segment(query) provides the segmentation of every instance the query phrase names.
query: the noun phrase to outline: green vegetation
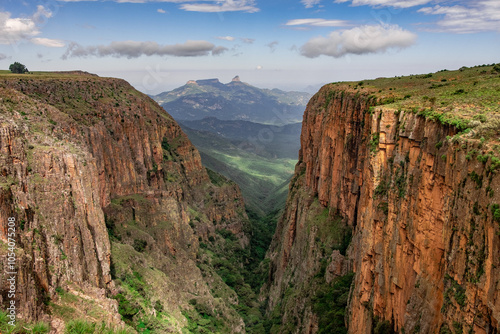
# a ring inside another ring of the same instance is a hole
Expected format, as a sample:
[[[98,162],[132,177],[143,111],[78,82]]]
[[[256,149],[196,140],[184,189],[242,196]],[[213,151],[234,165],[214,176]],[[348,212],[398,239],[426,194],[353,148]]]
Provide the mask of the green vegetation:
[[[349,274],[336,278],[331,284],[322,286],[317,292],[312,300],[314,313],[318,316],[318,334],[339,334],[348,333],[344,323],[345,319],[345,315],[350,288],[354,276],[353,272]]]
[[[377,316],[374,319],[374,324],[373,333],[376,334],[392,334],[396,333],[394,332],[392,323],[388,320],[383,320],[385,321],[380,320]],[[414,332],[418,334],[418,331]]]
[[[456,282],[456,281],[446,273],[445,278],[445,286],[449,287],[445,290],[444,297],[444,302],[441,311],[443,314],[452,303],[451,298],[453,297],[455,301],[460,307],[464,307],[467,301],[466,294],[466,289]]]
[[[204,259],[199,268],[208,275],[210,266],[220,276],[223,282],[236,292],[239,301],[235,308],[246,323],[246,333],[262,333],[264,320],[262,304],[257,301],[258,294],[267,276],[269,268],[269,260],[264,260],[265,253],[270,243],[279,213],[274,211],[265,217],[261,217],[254,212],[248,210],[251,230],[246,232],[252,236],[249,247],[242,248],[238,240],[230,231],[223,229],[217,231],[218,236],[210,239],[209,243],[200,248],[200,258]],[[212,326],[216,324],[215,319],[210,318],[210,314],[198,311],[199,304],[194,303],[199,314],[206,320],[211,320]],[[190,327],[199,328],[194,325],[199,323],[200,317],[191,316]]]
[[[9,66],[9,70],[13,73],[18,74],[23,74],[29,72],[25,65],[22,64],[18,62],[15,62]]]
[[[188,323],[183,332],[194,333],[207,334],[228,333],[228,330],[225,328],[224,323],[220,318],[218,318],[209,305],[203,303],[199,303],[196,299],[191,300],[194,310],[186,310],[181,313],[188,319]]]
[[[133,246],[134,249],[138,252],[144,252],[145,249],[147,245],[147,242],[145,240],[139,239],[134,239]]]
[[[277,158],[264,156],[238,148],[229,141],[213,134],[185,129],[190,139],[200,152],[202,160],[204,166],[223,175],[238,184],[241,190],[247,206],[253,211],[263,216],[283,206],[288,192],[289,181],[293,174],[297,160],[288,158]]]
[[[30,334],[28,333],[37,334],[44,334],[49,333],[50,329],[49,325],[44,322],[30,323],[26,322],[21,319],[16,319],[14,327],[8,323],[12,320],[7,316],[9,315],[7,311],[0,310],[0,333],[5,334]]]
[[[66,323],[65,330],[65,334],[131,334],[132,332],[127,329],[115,329],[107,326],[104,322],[99,325],[95,323],[87,321],[80,319],[75,319],[77,320],[72,320]]]
[[[380,137],[379,133],[373,133],[370,142],[369,141],[370,152],[374,153],[377,152],[379,143],[379,137]]]

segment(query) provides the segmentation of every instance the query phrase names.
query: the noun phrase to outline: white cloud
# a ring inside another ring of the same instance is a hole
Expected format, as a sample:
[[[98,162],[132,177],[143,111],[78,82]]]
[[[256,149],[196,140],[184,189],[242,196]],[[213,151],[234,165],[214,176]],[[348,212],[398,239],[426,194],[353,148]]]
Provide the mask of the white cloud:
[[[497,0],[483,0],[481,1],[466,3],[470,6],[457,5],[453,6],[442,6],[426,7],[419,10],[419,12],[430,15],[439,15],[443,17],[436,22],[438,28],[434,30],[458,33],[475,33],[485,31],[495,31],[500,32],[500,2]]]
[[[181,4],[180,7],[182,10],[199,12],[228,12],[241,11],[250,13],[254,13],[259,11],[255,4],[255,0],[109,0],[119,3],[156,3],[160,2],[175,3]],[[64,2],[73,2],[94,1],[98,0],[58,0]],[[311,1],[316,2],[321,0],[302,0],[305,1]]]
[[[65,43],[63,41],[55,39],[41,38],[32,38],[30,41],[35,44],[50,47],[64,47],[65,45]]]
[[[40,35],[39,25],[45,22],[48,18],[52,17],[52,13],[43,6],[39,5],[36,12],[29,18],[12,18],[10,12],[0,12],[0,44],[13,44],[23,40],[30,41],[35,44],[52,47],[63,47],[65,43],[59,40],[37,37],[36,36]]]
[[[262,70],[263,68],[263,66],[262,65],[258,65],[256,68],[256,70]]]
[[[230,12],[241,11],[251,13],[259,12],[259,8],[255,7],[255,0],[221,0],[211,4],[207,3],[197,3],[181,4],[180,8],[187,11],[204,12]]]
[[[28,18],[11,18],[11,14],[7,12],[0,12],[0,44],[8,44],[15,43],[21,40],[33,37],[40,33],[33,20]]]
[[[373,6],[384,7],[382,6],[401,8],[408,8],[416,6],[425,5],[433,0],[335,0],[334,3],[339,3],[352,2],[352,6],[357,6],[368,5]]]
[[[104,57],[109,56],[116,57],[137,58],[141,56],[165,56],[188,57],[206,56],[211,53],[214,55],[220,55],[228,49],[221,47],[217,47],[213,44],[207,41],[195,41],[189,40],[183,44],[167,45],[159,45],[158,43],[150,41],[145,42],[135,41],[117,41],[113,42],[108,45],[86,46],[82,46],[76,43],[71,43],[62,57],[64,59],[75,57],[91,57],[89,56]]]
[[[157,12],[163,14],[167,13],[166,12],[166,11],[160,8],[161,9],[157,9]]]
[[[32,21],[33,20],[35,24],[41,24],[45,22],[46,20],[47,19],[52,17],[52,13],[44,7],[42,5],[38,5],[37,8],[37,12],[34,13],[32,17]]]
[[[4,54],[0,53],[0,60],[6,59],[8,57]]]
[[[310,40],[300,48],[301,54],[309,58],[315,58],[322,55],[338,58],[348,54],[354,54],[358,55],[365,54],[383,52],[390,48],[403,48],[408,47],[414,44],[417,37],[416,35],[403,29],[396,25],[366,25],[347,30],[335,31],[331,33],[328,37],[317,37]]]
[[[306,8],[311,8],[316,5],[317,5],[322,1],[320,0],[301,0],[301,4],[302,2]]]
[[[218,39],[228,41],[234,41],[235,39],[235,37],[229,36],[218,36],[220,37],[215,37]]]
[[[346,21],[342,20],[328,20],[317,18],[310,18],[308,19],[297,19],[291,20],[284,24],[287,26],[300,26],[305,25],[309,26],[328,27],[338,27],[351,25]]]

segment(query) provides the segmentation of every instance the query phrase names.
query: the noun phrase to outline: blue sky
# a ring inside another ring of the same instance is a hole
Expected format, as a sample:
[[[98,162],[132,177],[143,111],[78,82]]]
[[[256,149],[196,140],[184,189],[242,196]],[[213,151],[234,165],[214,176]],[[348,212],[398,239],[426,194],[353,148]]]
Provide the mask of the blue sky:
[[[225,83],[238,74],[245,82],[261,87],[299,90],[329,82],[421,73],[481,64],[500,62],[500,0],[461,1],[457,0],[298,0],[102,0],[91,1],[69,0],[0,0],[0,68],[7,69],[12,62],[19,61],[32,70],[84,70],[101,75],[124,78],[141,91],[153,94],[183,85],[187,80],[217,77]]]

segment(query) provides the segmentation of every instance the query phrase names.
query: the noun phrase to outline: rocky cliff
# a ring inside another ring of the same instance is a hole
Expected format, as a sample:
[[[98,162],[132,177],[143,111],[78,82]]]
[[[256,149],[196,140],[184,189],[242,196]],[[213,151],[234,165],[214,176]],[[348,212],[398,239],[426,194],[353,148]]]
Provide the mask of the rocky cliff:
[[[3,75],[0,79],[0,161],[0,230],[2,265],[7,263],[8,217],[16,218],[17,289],[16,300],[18,318],[31,321],[51,320],[53,329],[60,331],[68,320],[80,318],[93,322],[102,321],[114,326],[123,325],[122,320],[133,327],[163,332],[180,330],[201,315],[210,316],[214,324],[234,332],[244,332],[244,324],[231,305],[237,303],[237,296],[221,279],[212,267],[200,265],[200,243],[224,244],[224,239],[216,230],[235,235],[240,247],[246,247],[248,239],[244,232],[247,220],[239,188],[233,183],[211,172],[210,178],[201,162],[199,154],[172,118],[152,100],[121,80],[74,73],[41,73],[29,75]],[[1,304],[9,303],[7,275],[3,271],[0,278]]]
[[[268,296],[268,315],[275,320],[274,333],[388,333],[392,331],[403,333],[493,333],[498,330],[500,317],[498,256],[499,252],[500,154],[498,142],[499,129],[497,116],[500,81],[497,73],[491,66],[425,75],[326,85],[312,98],[304,115],[299,162],[292,182],[285,212],[279,224],[268,255],[271,261],[269,279],[262,296]]]

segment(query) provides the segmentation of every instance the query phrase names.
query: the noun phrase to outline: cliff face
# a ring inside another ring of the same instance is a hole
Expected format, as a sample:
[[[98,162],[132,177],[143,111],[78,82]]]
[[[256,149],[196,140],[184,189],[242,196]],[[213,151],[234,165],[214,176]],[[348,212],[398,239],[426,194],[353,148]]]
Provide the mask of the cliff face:
[[[390,328],[398,332],[414,333],[457,332],[491,333],[496,331],[500,320],[498,291],[499,219],[500,185],[496,140],[485,141],[478,130],[459,137],[457,126],[448,125],[431,112],[418,113],[380,104],[382,90],[368,89],[332,84],[324,87],[311,99],[304,115],[300,154],[285,211],[268,254],[271,260],[270,278],[266,290],[269,295],[269,315],[279,308],[282,323],[293,323],[288,329],[282,327],[280,332],[313,333],[323,329],[321,308],[323,295],[316,294],[325,286],[338,288],[340,280],[354,273],[350,292],[342,294],[349,301],[344,320],[350,333],[377,333]],[[342,304],[335,292],[328,299]],[[343,249],[351,231],[352,237],[348,249]],[[493,139],[497,133],[496,127],[489,135]]]
[[[159,301],[156,306],[179,321],[171,321],[170,330],[178,330],[187,323],[180,310],[193,308],[188,302],[194,294],[202,296],[205,303],[226,317],[225,323],[236,332],[244,331],[241,319],[229,306],[230,301],[215,300],[205,276],[196,265],[199,243],[215,235],[216,230],[225,229],[234,233],[243,247],[249,242],[243,231],[247,219],[238,186],[227,181],[214,185],[202,164],[199,154],[172,118],[155,103],[122,80],[102,78],[88,75],[48,74],[29,76],[6,76],[0,79],[0,157],[2,169],[0,183],[0,239],[7,242],[7,219],[14,216],[17,220],[18,282],[17,304],[19,317],[31,320],[45,319],[47,313],[66,320],[87,314],[75,303],[68,305],[61,294],[62,289],[82,298],[88,297],[101,305],[106,314],[96,320],[120,324],[117,301],[105,298],[130,293],[125,283],[132,274],[150,287],[143,295]],[[150,305],[137,305],[138,315],[156,311]],[[220,282],[219,290],[234,294],[213,272],[212,281]],[[1,277],[2,303],[7,301],[7,282]],[[63,306],[75,309],[71,317],[57,312]],[[7,254],[6,246],[2,246],[2,254]]]

